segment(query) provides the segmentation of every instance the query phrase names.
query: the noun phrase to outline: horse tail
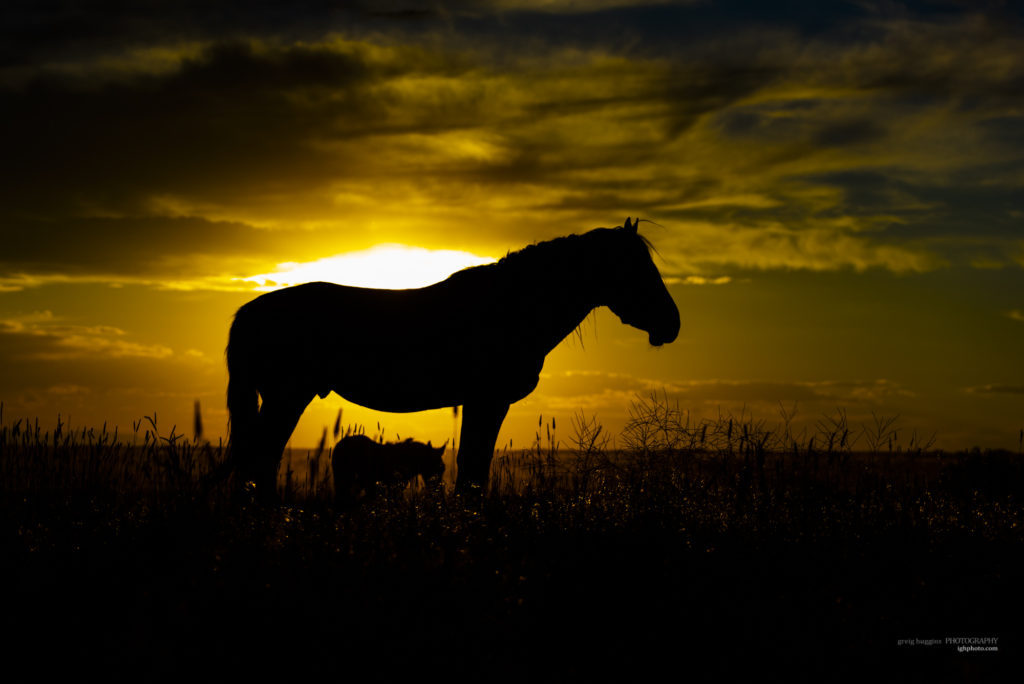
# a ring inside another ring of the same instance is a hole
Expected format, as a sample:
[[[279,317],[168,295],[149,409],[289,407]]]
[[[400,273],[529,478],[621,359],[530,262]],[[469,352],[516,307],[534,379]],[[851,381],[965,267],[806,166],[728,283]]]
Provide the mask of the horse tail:
[[[227,404],[229,416],[229,446],[233,457],[240,455],[244,458],[254,446],[259,409],[259,398],[252,355],[244,325],[240,323],[240,310],[231,326],[226,354],[228,371]]]

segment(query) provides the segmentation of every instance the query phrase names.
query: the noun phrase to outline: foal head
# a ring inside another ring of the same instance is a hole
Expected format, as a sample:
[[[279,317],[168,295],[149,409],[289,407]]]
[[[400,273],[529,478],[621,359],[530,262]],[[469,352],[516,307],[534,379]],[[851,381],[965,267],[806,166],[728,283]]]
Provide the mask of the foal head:
[[[671,297],[651,256],[649,243],[637,233],[638,219],[631,224],[628,217],[624,226],[604,231],[600,234],[603,255],[599,260],[601,271],[597,276],[603,301],[624,323],[648,333],[650,344],[658,346],[674,341],[678,335],[680,324],[679,310]]]
[[[445,465],[443,461],[443,455],[446,449],[447,441],[442,446],[434,448],[430,441],[425,445],[407,439],[405,443],[411,445],[407,455],[413,470],[413,476],[420,474],[428,484],[438,481],[442,478],[445,470]]]

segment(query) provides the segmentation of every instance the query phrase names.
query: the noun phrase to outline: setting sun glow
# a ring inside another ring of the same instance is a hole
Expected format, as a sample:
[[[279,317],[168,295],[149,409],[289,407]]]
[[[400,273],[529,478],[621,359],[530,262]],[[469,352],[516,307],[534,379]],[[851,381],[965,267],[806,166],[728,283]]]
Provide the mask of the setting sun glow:
[[[321,281],[361,287],[399,289],[421,287],[440,281],[460,269],[495,262],[494,258],[456,250],[433,250],[396,244],[381,244],[365,250],[341,254],[305,263],[288,262],[279,264],[276,272],[244,277],[244,281],[255,283],[259,291],[268,291],[303,283]]]

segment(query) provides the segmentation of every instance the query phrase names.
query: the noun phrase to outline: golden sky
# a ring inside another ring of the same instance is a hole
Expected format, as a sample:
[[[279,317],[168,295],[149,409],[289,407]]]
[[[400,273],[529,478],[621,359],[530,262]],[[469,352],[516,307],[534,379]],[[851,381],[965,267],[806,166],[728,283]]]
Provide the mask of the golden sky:
[[[1024,22],[1017,6],[995,2],[604,2],[468,1],[420,5],[398,2],[221,3],[199,12],[171,3],[19,3],[0,10],[0,113],[3,156],[0,213],[0,390],[5,422],[29,416],[51,425],[59,412],[76,424],[119,424],[157,412],[161,428],[189,432],[193,400],[200,399],[209,438],[225,433],[223,350],[233,310],[266,288],[310,278],[405,287],[543,240],[637,217],[660,254],[659,266],[682,313],[680,340],[659,350],[603,309],[549,357],[540,386],[511,411],[498,444],[528,445],[541,415],[558,417],[559,438],[569,441],[569,417],[581,409],[617,432],[637,395],[660,391],[696,418],[741,412],[774,422],[780,406],[796,407],[806,424],[842,409],[855,425],[883,413],[953,449],[974,445],[1015,448],[1024,413]],[[345,406],[344,421],[438,442],[452,434],[451,412],[396,416]],[[342,404],[335,396],[311,406],[292,442],[312,446]]]

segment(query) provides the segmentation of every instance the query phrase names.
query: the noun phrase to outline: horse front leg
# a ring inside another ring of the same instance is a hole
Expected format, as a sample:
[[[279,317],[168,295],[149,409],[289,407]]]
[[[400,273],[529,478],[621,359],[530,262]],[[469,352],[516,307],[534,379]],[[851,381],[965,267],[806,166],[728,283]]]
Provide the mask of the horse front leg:
[[[264,501],[275,501],[277,494],[277,476],[284,449],[302,414],[312,397],[282,394],[280,395],[270,394],[264,398],[259,412],[255,444],[243,476],[243,481],[252,481],[255,485],[257,499]]]
[[[510,402],[496,401],[467,403],[463,408],[461,438],[456,459],[457,467],[456,490],[463,492],[478,488],[482,491],[486,488],[495,443],[502,423],[510,407]]]

